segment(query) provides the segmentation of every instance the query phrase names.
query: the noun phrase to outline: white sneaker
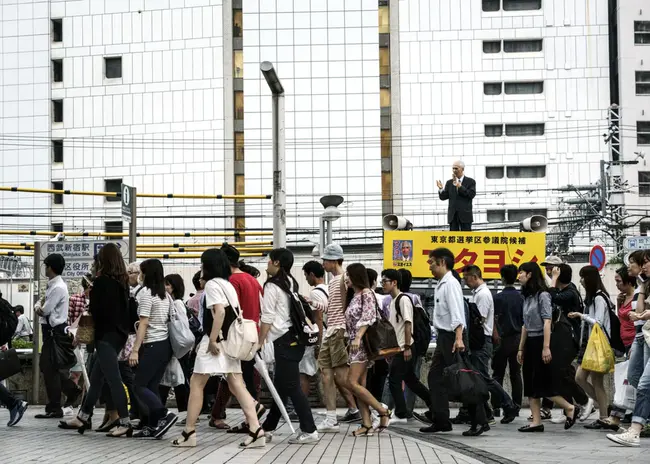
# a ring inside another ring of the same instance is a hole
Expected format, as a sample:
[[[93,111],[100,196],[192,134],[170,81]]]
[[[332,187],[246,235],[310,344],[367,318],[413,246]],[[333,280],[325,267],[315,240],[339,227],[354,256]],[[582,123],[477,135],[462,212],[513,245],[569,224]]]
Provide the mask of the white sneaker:
[[[405,418],[399,418],[394,416],[394,417],[391,418],[389,422],[389,425],[400,424],[407,424],[408,422],[409,421]]]
[[[330,419],[326,417],[317,427],[317,432],[324,433],[335,433],[339,432],[339,423]]]
[[[621,445],[629,447],[640,447],[640,439],[638,435],[630,431],[619,434],[607,434],[607,437],[609,440]]]
[[[564,424],[566,420],[566,416],[563,414],[562,414],[557,417],[551,419],[551,423],[556,424]]]
[[[579,419],[580,422],[583,422],[587,420],[591,415],[595,413],[594,400],[590,398],[585,406],[581,415]]]
[[[317,443],[319,440],[319,436],[318,431],[311,433],[302,433],[289,439],[288,442],[290,444],[308,444]]]
[[[64,407],[62,410],[64,418],[65,417],[71,417],[75,415],[75,412],[73,407]]]

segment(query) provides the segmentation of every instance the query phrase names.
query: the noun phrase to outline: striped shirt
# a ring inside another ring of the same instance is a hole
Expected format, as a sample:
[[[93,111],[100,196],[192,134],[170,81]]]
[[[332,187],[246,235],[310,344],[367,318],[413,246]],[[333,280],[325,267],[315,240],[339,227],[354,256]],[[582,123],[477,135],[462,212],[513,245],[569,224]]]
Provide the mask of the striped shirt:
[[[163,341],[169,338],[168,329],[168,325],[170,309],[172,303],[170,298],[167,294],[165,299],[161,299],[157,296],[153,296],[149,288],[144,287],[136,296],[138,303],[138,316],[148,318],[148,326],[143,343],[150,343]]]
[[[346,323],[343,299],[346,296],[341,294],[341,281],[343,274],[338,276],[335,276],[330,280],[328,288],[329,292],[329,299],[327,311],[327,321],[328,327],[324,338],[328,338],[338,330],[342,329],[346,330]]]

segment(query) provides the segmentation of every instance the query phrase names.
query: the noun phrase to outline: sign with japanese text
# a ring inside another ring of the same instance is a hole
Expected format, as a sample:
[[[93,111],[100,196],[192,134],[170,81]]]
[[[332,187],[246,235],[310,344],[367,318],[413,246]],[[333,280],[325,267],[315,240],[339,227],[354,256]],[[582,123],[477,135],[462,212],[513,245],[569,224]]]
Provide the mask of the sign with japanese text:
[[[500,279],[499,269],[506,264],[520,265],[525,262],[539,262],[545,257],[546,238],[544,233],[522,232],[462,232],[440,231],[384,231],[384,268],[407,268],[415,278],[432,278],[427,261],[431,250],[442,247],[450,249],[456,258],[455,270],[460,271],[466,266],[472,264],[479,266],[485,279]]]
[[[65,260],[65,267],[62,277],[65,279],[81,279],[85,274],[89,273],[95,256],[103,246],[109,243],[115,244],[120,250],[126,261],[128,261],[128,253],[129,251],[128,242],[124,240],[99,240],[95,241],[54,241],[41,243],[41,267],[44,259],[51,254],[61,254]],[[41,268],[41,277],[45,279],[45,269]]]

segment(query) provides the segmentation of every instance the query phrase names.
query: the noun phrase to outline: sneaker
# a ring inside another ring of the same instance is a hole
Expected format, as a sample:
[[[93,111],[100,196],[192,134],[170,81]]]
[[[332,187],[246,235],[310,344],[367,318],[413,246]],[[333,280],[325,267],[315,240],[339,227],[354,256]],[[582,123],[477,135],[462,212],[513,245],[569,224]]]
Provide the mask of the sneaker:
[[[319,439],[318,431],[311,433],[302,433],[299,435],[290,438],[288,441],[289,444],[309,444],[318,443]]]
[[[495,417],[490,417],[492,418],[488,418],[487,421],[488,425],[496,425],[496,421]]]
[[[317,432],[324,433],[337,433],[340,428],[339,423],[332,420],[326,417],[317,427]]]
[[[551,421],[551,423],[556,424],[563,424],[566,422],[566,418],[565,414],[561,414],[560,416],[552,418]]]
[[[161,439],[169,429],[174,425],[178,418],[174,413],[168,413],[164,418],[159,420],[153,436],[157,439]]]
[[[11,427],[15,425],[22,419],[25,412],[28,407],[28,403],[24,401],[20,401],[11,409],[10,414],[10,419],[6,426]]]
[[[594,400],[590,398],[585,406],[581,415],[579,419],[580,422],[583,422],[587,420],[590,416],[596,412],[596,410],[594,406]]]
[[[628,430],[627,432],[619,434],[607,434],[606,436],[609,440],[621,445],[629,447],[640,447],[640,441],[639,436],[634,433]]]
[[[361,421],[361,416],[358,410],[351,410],[349,408],[345,415],[341,417],[337,417],[337,421],[340,422],[347,423],[351,423]]]
[[[74,408],[70,406],[67,406],[62,409],[64,418],[65,417],[73,417],[75,414]]]
[[[155,433],[157,429],[154,428],[146,425],[141,428],[141,429],[134,432],[133,434],[133,438],[155,438]]]

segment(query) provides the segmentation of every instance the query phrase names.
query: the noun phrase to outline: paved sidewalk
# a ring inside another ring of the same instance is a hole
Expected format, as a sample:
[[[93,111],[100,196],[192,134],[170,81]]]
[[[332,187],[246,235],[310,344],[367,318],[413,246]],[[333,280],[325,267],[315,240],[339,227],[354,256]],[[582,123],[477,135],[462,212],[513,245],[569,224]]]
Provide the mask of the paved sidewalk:
[[[198,430],[199,445],[192,449],[177,449],[171,447],[170,440],[180,434],[181,427],[174,427],[163,440],[111,439],[91,431],[82,436],[74,432],[57,429],[58,420],[37,420],[32,417],[43,407],[31,407],[18,426],[11,428],[4,427],[9,415],[6,409],[0,409],[0,463],[5,464],[23,464],[27,462],[73,464],[87,463],[98,464],[102,463],[121,464],[133,463],[144,464],[148,463],[253,464],[426,464],[477,464],[481,461],[435,444],[410,437],[403,437],[394,433],[385,433],[369,438],[354,438],[348,435],[357,425],[344,425],[338,434],[324,434],[317,445],[289,445],[286,440],[292,435],[286,423],[274,434],[272,442],[263,449],[241,450],[237,446],[244,436],[217,431],[208,427],[208,421],[202,418]],[[228,410],[228,422],[233,425],[241,421],[242,415],[239,410]],[[96,410],[95,419],[100,420],[103,414],[103,410]]]

